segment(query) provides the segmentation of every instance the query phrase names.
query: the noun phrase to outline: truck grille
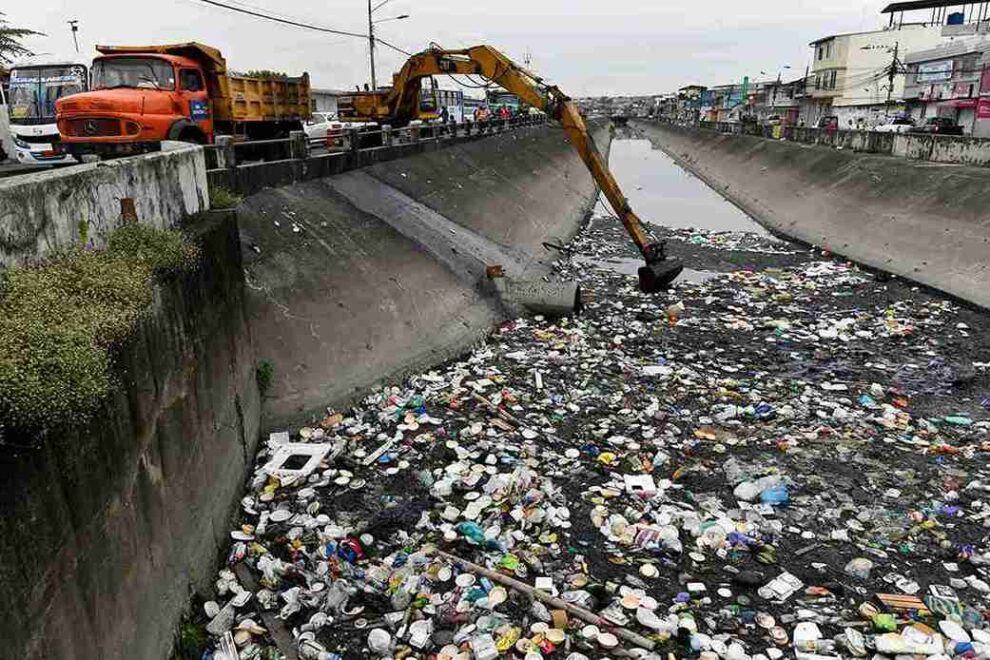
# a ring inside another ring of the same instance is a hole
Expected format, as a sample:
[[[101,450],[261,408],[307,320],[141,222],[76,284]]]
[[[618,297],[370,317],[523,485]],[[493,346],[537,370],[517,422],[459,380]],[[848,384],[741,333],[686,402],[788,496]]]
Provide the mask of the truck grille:
[[[64,132],[67,135],[75,137],[86,137],[117,136],[122,134],[120,122],[116,119],[106,118],[89,118],[87,119],[73,119],[62,122],[65,128],[60,127],[60,131]]]

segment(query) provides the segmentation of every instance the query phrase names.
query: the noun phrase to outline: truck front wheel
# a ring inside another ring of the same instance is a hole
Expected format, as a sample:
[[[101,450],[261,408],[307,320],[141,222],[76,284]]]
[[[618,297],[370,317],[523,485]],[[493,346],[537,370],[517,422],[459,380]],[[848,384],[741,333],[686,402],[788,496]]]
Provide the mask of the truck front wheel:
[[[186,119],[182,119],[172,124],[168,133],[168,140],[178,141],[195,144],[205,145],[208,141],[205,135],[199,126]]]
[[[179,132],[178,141],[183,142],[202,145],[206,144],[207,142],[205,135],[199,129],[187,128]]]

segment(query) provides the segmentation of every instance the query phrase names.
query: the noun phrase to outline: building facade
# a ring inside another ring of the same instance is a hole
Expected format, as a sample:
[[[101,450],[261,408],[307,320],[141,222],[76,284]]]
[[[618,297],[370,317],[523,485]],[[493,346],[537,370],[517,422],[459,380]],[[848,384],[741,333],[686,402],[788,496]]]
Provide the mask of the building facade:
[[[960,124],[966,134],[984,136],[990,135],[990,99],[980,108],[984,74],[990,53],[990,35],[962,38],[933,49],[913,52],[904,59],[907,71],[904,96],[908,111],[913,119],[920,123],[930,117],[938,116],[952,118]]]
[[[905,78],[898,64],[906,53],[933,48],[942,42],[941,25],[905,24],[878,31],[833,35],[812,42],[812,63],[807,81],[807,94],[805,98],[803,118],[807,125],[816,125],[830,117],[836,117],[840,128],[868,128],[883,122],[890,116],[904,110],[903,99]]]

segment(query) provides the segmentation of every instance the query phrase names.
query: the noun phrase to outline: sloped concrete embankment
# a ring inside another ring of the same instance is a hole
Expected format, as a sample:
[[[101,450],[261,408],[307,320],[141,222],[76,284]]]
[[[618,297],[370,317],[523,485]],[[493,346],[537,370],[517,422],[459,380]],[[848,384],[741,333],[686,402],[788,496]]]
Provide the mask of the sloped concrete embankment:
[[[319,414],[327,404],[340,405],[381,380],[440,362],[464,350],[507,316],[483,278],[485,265],[502,264],[510,274],[540,275],[556,256],[542,247],[544,241],[566,241],[577,229],[596,199],[596,185],[559,128],[547,126],[511,132],[322,179],[260,192],[247,198],[238,209],[244,252],[249,311],[257,358],[273,363],[275,378],[264,405],[263,428]],[[607,148],[609,134],[599,125],[594,132],[600,148]]]
[[[215,574],[213,562],[228,541],[228,521],[256,446],[260,403],[244,308],[243,279],[236,222],[230,215],[225,219],[199,220],[194,227],[204,254],[199,269],[160,282],[153,308],[118,353],[116,371],[119,387],[92,420],[67,420],[68,429],[36,441],[40,448],[18,447],[8,436],[0,446],[0,585],[0,659],[159,659],[168,654],[175,626],[188,604],[191,589],[207,589]]]
[[[888,271],[987,308],[990,302],[990,169],[854,153],[849,151],[637,121],[632,125],[646,134],[655,144],[767,227],[875,268]]]

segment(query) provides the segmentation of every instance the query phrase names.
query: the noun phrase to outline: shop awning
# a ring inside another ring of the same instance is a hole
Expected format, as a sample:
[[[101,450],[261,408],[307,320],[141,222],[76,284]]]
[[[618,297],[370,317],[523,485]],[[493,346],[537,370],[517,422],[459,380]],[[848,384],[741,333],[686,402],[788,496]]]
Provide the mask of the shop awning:
[[[938,104],[942,107],[946,107],[958,109],[973,109],[977,107],[978,99],[974,98],[969,98],[965,99],[954,99]]]

